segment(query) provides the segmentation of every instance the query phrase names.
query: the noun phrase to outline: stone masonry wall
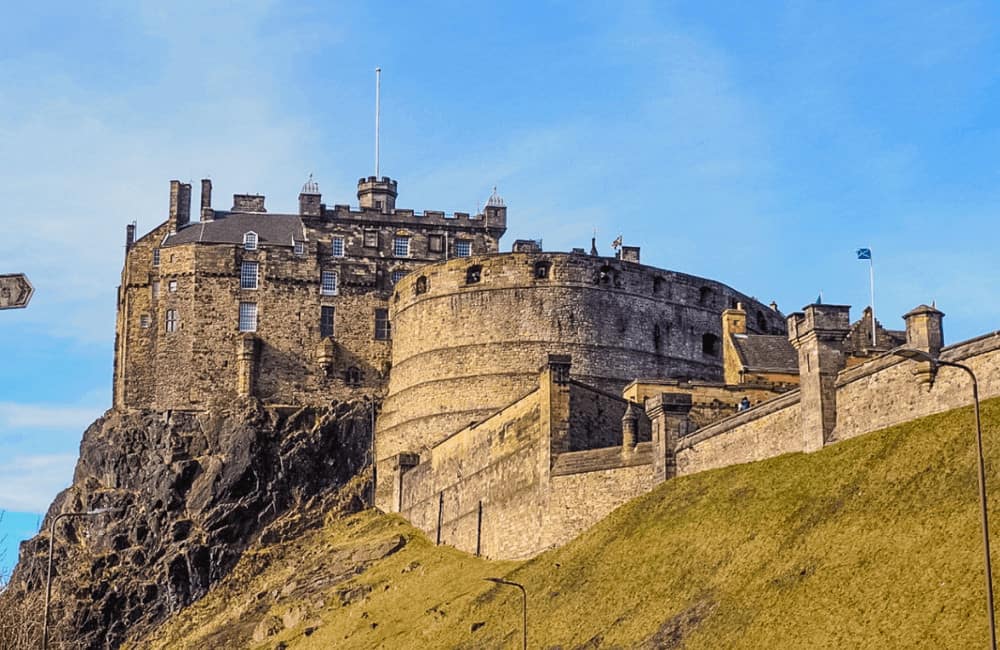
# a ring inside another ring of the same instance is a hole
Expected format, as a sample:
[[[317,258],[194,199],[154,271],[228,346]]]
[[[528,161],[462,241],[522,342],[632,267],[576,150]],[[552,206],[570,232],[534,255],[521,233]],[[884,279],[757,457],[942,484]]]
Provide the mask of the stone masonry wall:
[[[970,377],[960,369],[940,367],[932,384],[922,382],[918,371],[927,365],[893,356],[878,358],[865,364],[841,372],[837,381],[837,422],[834,434],[835,439],[842,440],[919,417],[971,404],[972,400]],[[940,359],[968,365],[977,376],[981,400],[1000,395],[1000,331],[944,348]]]
[[[378,425],[380,459],[405,451],[421,452],[474,419],[482,418],[529,391],[546,354],[570,354],[573,359],[572,376],[586,384],[617,394],[634,376],[721,378],[721,310],[738,302],[759,306],[769,329],[783,331],[780,315],[721,283],[612,259],[560,253],[520,253],[470,258],[432,265],[401,280],[391,302],[394,331],[393,364],[388,394]],[[479,274],[477,282],[468,282],[471,269]],[[714,337],[706,351],[704,336]],[[539,267],[548,267],[544,277],[539,277]]]
[[[710,469],[765,459],[786,453],[802,451],[803,442],[799,432],[799,391],[794,391],[697,431],[679,440],[676,452],[677,475],[691,474]]]

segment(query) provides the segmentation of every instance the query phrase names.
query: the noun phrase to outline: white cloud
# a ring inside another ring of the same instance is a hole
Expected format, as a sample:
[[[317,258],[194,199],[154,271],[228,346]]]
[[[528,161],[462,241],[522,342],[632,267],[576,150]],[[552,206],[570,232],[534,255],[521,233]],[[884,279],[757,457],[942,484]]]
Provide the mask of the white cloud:
[[[72,454],[51,454],[14,456],[10,461],[0,463],[0,510],[42,513],[46,511],[55,495],[71,483],[76,456]]]
[[[103,407],[54,404],[33,404],[10,402],[0,402],[0,436],[7,429],[68,429],[81,432],[97,417],[104,411]]]

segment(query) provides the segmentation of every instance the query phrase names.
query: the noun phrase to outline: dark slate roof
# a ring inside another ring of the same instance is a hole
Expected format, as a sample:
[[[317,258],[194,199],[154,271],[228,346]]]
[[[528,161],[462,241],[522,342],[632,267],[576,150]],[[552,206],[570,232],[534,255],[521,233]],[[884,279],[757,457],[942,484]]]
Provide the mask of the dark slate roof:
[[[798,373],[798,354],[785,335],[759,335],[751,334],[746,336],[734,335],[732,339],[735,347],[746,369],[750,370]]]
[[[295,240],[305,240],[303,223],[298,215],[254,213],[235,213],[216,211],[214,221],[191,223],[166,239],[163,246],[169,246],[197,242],[217,244],[221,243],[242,244],[245,233],[251,231],[257,233],[259,245],[282,246],[293,246]]]

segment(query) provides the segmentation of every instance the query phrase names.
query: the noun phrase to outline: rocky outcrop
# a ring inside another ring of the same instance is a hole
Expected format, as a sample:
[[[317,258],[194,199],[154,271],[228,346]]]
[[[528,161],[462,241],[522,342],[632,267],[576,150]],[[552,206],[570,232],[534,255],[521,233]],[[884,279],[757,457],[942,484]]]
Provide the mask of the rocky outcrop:
[[[110,410],[85,431],[72,486],[55,498],[39,535],[22,544],[20,560],[6,595],[40,602],[44,589],[50,522],[61,513],[109,508],[109,512],[91,517],[65,518],[57,521],[50,626],[55,638],[73,638],[75,648],[113,648],[205,594],[209,588],[234,566],[244,549],[282,514],[328,499],[368,464],[371,440],[371,402],[338,403],[326,408],[265,408],[252,399],[208,413]],[[276,525],[266,535],[290,534]],[[349,510],[363,506],[358,495]]]

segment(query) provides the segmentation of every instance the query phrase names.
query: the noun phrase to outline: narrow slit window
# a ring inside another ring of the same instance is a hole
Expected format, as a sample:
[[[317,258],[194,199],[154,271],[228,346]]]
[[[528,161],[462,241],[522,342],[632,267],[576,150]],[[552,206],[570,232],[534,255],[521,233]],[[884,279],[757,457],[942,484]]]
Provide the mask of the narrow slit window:
[[[374,315],[374,338],[377,340],[389,340],[391,337],[391,327],[388,314],[388,309],[380,308],[375,310]]]
[[[321,338],[333,337],[335,332],[335,308],[332,306],[321,306],[320,323],[320,334]]]

